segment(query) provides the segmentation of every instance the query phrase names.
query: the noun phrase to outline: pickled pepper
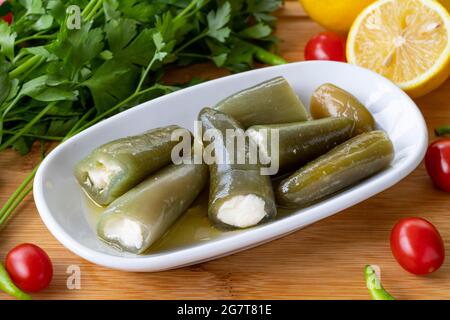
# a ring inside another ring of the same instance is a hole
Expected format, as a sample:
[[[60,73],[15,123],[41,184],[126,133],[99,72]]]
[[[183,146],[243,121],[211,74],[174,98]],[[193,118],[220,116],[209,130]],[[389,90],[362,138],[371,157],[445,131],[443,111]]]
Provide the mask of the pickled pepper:
[[[218,225],[230,228],[244,228],[256,225],[263,221],[276,215],[276,209],[274,195],[269,176],[261,175],[260,166],[257,164],[250,164],[248,160],[248,145],[245,145],[245,150],[237,150],[237,143],[235,144],[236,149],[231,152],[235,154],[240,152],[244,153],[245,163],[238,163],[229,159],[230,153],[225,144],[226,137],[222,139],[216,139],[211,142],[203,141],[206,146],[213,144],[215,153],[225,154],[227,159],[222,163],[213,163],[209,165],[210,173],[210,194],[209,199],[208,214],[211,220]],[[199,118],[205,131],[211,129],[215,130],[223,136],[230,130],[244,135],[244,131],[240,124],[231,117],[219,111],[205,107],[199,114]]]
[[[304,121],[308,120],[308,115],[304,106],[287,81],[282,77],[277,77],[234,94],[221,101],[214,108],[229,115],[239,122],[245,129],[254,125],[284,123]]]
[[[340,145],[313,161],[301,168],[282,182],[277,189],[277,199],[280,204],[287,207],[303,207],[308,205],[345,188],[388,167],[392,160],[394,155],[394,151],[392,143],[387,135],[382,131],[372,131],[357,136]]]
[[[177,126],[174,125],[165,127],[153,129],[140,135],[128,137],[116,140],[103,145],[91,152],[88,156],[78,163],[75,169],[75,175],[79,183],[91,198],[100,205],[107,205],[150,175],[153,172],[170,163],[171,163],[171,150],[179,141],[172,141],[171,136],[174,131],[181,128]]]

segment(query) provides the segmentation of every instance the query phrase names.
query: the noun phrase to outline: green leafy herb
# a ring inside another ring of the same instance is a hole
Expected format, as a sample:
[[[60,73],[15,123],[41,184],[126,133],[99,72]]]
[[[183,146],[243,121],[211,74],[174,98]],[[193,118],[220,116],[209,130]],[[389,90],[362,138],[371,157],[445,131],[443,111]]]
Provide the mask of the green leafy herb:
[[[0,46],[1,50],[0,52],[4,54],[8,59],[12,60],[14,57],[14,46],[17,35],[15,32],[13,32],[11,27],[9,26],[4,22],[0,22]]]
[[[35,140],[48,141],[62,141],[107,117],[143,102],[196,83],[195,81],[175,87],[163,85],[160,81],[167,65],[185,65],[209,60],[218,66],[237,72],[252,68],[255,59],[268,64],[284,63],[283,59],[267,50],[274,44],[276,39],[271,35],[275,19],[272,14],[281,4],[281,0],[49,0],[19,0],[5,3],[1,8],[14,13],[14,23],[10,26],[0,20],[0,152],[11,147],[22,154],[28,153]],[[0,210],[0,225],[4,222],[31,189],[30,184],[36,171],[35,169]],[[68,23],[79,17],[80,28],[73,28],[77,23]],[[77,11],[66,10],[70,7],[79,9],[80,17],[76,16]]]
[[[226,26],[230,19],[231,5],[226,1],[216,12],[212,11],[207,15],[208,27],[208,36],[216,39],[220,42],[224,42],[231,32],[230,28]]]

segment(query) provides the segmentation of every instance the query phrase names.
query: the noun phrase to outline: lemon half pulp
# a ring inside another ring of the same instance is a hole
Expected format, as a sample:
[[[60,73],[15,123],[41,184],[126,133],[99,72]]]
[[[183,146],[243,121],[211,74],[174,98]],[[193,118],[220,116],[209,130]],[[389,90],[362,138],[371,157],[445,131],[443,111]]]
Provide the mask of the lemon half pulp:
[[[351,28],[347,43],[347,56],[348,62],[370,69],[390,79],[414,98],[425,94],[441,85],[450,76],[450,16],[446,9],[435,0],[380,0],[366,8],[357,18]]]

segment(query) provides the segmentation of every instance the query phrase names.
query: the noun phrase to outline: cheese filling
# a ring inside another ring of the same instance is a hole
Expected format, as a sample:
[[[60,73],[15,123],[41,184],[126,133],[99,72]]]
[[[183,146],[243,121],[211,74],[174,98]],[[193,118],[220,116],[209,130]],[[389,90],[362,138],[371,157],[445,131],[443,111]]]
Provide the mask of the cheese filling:
[[[118,241],[122,246],[130,248],[134,247],[138,250],[142,248],[144,240],[143,230],[140,223],[131,219],[124,217],[116,217],[108,219],[105,223],[104,228],[104,235],[107,239]]]
[[[217,218],[219,220],[226,224],[240,228],[244,228],[256,225],[267,215],[265,208],[265,201],[256,195],[250,194],[251,195],[240,196],[236,196],[224,202],[218,211]]]
[[[113,163],[108,164],[101,162],[97,162],[95,166],[91,168],[87,171],[88,179],[89,184],[95,188],[101,190],[105,189],[109,184],[113,176],[121,171],[122,169],[121,167]]]

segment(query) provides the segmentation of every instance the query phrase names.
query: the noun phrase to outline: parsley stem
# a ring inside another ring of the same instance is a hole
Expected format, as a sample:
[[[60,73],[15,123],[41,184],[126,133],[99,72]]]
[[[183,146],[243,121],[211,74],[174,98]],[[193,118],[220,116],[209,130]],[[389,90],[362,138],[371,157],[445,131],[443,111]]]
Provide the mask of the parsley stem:
[[[22,66],[22,65],[27,63],[36,56],[32,55],[29,55],[22,58],[20,55],[21,53],[25,53],[24,49],[23,51],[20,52],[19,55],[17,55],[15,59],[16,59],[14,65],[17,65],[16,69],[19,67],[17,66]],[[10,77],[11,79],[11,74],[13,71],[16,72],[14,68],[10,73]],[[20,58],[20,62],[19,60]]]
[[[14,22],[14,24],[16,27],[17,29],[17,25],[18,26],[25,21],[25,19],[27,15],[26,13],[24,14],[18,19]]]
[[[2,118],[6,117],[6,116],[9,112],[17,103],[20,99],[20,95],[16,95],[16,97],[8,104],[5,109],[0,111],[3,111]]]
[[[46,58],[42,57],[39,57],[39,58],[34,65],[30,66],[30,67],[22,76],[22,78],[26,78],[29,75],[44,62],[45,62]]]
[[[11,71],[9,74],[10,79],[14,79],[19,77],[22,73],[26,72],[31,68],[37,63],[38,63],[41,58],[40,56],[33,56],[33,57],[29,59],[25,62]]]
[[[179,56],[183,57],[194,58],[210,60],[213,59],[210,56],[201,54],[191,53],[180,53]]]
[[[151,91],[159,89],[166,90],[174,90],[175,88],[170,86],[166,86],[158,84],[153,85],[153,86],[139,92],[133,94],[127,98],[101,114],[97,116],[92,120],[87,123],[73,133],[73,135],[74,135],[80,132],[93,125],[99,121],[110,115],[131,101],[142,95]]]
[[[28,132],[45,114],[55,106],[57,102],[54,102],[50,103],[37,115],[25,126],[9,139],[4,143],[0,145],[0,151],[4,150],[13,144],[18,139],[24,134]]]
[[[63,140],[64,141],[71,137],[76,133],[78,129],[82,124],[82,123],[86,121],[86,119],[92,115],[94,113],[95,109],[96,108],[92,108],[81,117],[75,124],[72,128],[66,135]]]
[[[3,206],[0,210],[0,217],[1,221],[4,221],[5,217],[7,218],[7,216],[15,209],[11,210],[11,206],[14,206],[14,205],[17,201],[16,200],[22,193],[32,180],[34,177],[38,169],[39,165],[39,163],[33,170],[25,179],[21,184],[10,197]],[[16,204],[15,207],[14,208],[18,206]]]
[[[53,141],[61,141],[65,138],[64,137],[54,136],[42,135],[36,134],[26,133],[21,135],[25,137],[30,137],[44,140]],[[16,134],[17,132],[18,131],[10,130],[3,130],[3,133],[8,134]]]
[[[198,1],[194,0],[192,1],[191,1],[189,5],[184,8],[174,19],[175,20],[179,20],[177,19],[181,18],[191,10],[196,5]]]
[[[14,57],[13,62],[14,66],[15,65],[20,62],[22,61],[19,61],[29,53],[24,50],[22,50]]]
[[[86,16],[85,20],[88,21],[92,20],[93,17],[101,7],[103,4],[103,0],[98,0],[92,10]]]
[[[194,43],[200,40],[206,36],[207,36],[208,32],[208,30],[206,30],[204,31],[195,37],[188,41],[177,49],[176,49],[174,53],[175,55],[177,54]]]
[[[26,37],[16,40],[15,45],[17,45],[27,41],[38,40],[54,39],[56,38],[56,34],[48,35],[43,35],[37,34],[33,36]]]
[[[5,212],[0,215],[0,229],[10,216],[13,211],[15,210],[28,194],[32,191],[33,187],[31,184],[23,193],[19,194],[14,198],[13,197],[14,200],[10,205]],[[35,176],[33,175],[34,176],[30,178],[32,178]]]
[[[155,52],[152,59],[147,66],[144,72],[141,76],[139,83],[134,93],[134,94],[138,94],[141,90],[142,86],[144,82],[147,77],[150,70],[156,60],[156,53],[158,52]]]
[[[86,129],[104,118],[109,115],[113,113],[118,109],[125,105],[129,102],[133,100],[138,95],[134,94],[122,101],[106,111],[101,114],[97,116],[92,120],[90,121],[74,132],[74,134],[76,134]]]
[[[90,1],[89,1],[87,5],[83,10],[81,13],[81,15],[84,19],[87,15],[89,15],[90,12],[92,8],[96,3],[96,1],[92,0]]]

